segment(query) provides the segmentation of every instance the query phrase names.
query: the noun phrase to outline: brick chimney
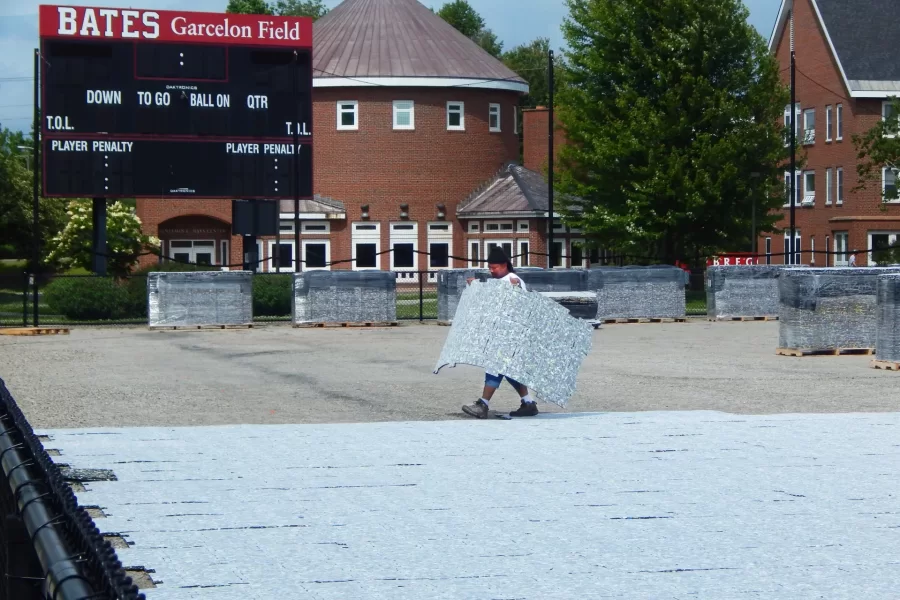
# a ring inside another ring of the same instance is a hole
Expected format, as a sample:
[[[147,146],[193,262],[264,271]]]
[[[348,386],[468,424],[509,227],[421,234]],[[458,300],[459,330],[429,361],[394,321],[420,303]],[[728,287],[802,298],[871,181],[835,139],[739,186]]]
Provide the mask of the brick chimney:
[[[549,108],[541,106],[531,109],[523,109],[523,167],[545,175],[548,163],[548,132]],[[566,142],[565,136],[559,125],[558,115],[555,115],[557,126],[554,136],[554,163],[558,169],[559,150]]]

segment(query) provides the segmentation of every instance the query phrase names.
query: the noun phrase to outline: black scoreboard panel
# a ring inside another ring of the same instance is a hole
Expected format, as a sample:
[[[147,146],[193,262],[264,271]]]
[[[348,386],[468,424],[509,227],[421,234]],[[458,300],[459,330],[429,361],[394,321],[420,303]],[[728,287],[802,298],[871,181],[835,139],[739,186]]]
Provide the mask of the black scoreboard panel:
[[[58,132],[73,134],[103,133],[115,135],[210,136],[245,138],[293,137],[295,131],[303,138],[311,133],[312,112],[311,95],[311,56],[308,50],[194,44],[73,41],[44,40],[43,48],[45,62],[42,72],[44,129],[48,136]]]
[[[293,198],[295,193],[295,160],[300,170],[298,197],[312,197],[311,179],[305,175],[312,171],[312,147],[307,144],[299,144],[295,157],[292,143],[159,140],[135,138],[128,140],[57,140],[45,139],[42,144],[45,163],[45,194],[53,196],[119,197],[154,197],[217,198],[228,197],[286,199]]]

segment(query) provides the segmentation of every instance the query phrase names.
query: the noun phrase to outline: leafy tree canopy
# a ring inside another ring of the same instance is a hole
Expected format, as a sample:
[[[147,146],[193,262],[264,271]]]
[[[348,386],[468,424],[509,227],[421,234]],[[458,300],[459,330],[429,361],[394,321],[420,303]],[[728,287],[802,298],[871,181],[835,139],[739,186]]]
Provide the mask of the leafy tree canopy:
[[[311,17],[315,20],[325,15],[328,11],[322,0],[278,0],[272,3],[268,3],[264,0],[229,0],[226,10],[227,13],[254,14],[262,14],[278,16]]]
[[[857,173],[859,178],[859,183],[853,190],[862,190],[873,186],[882,189],[883,175],[887,174],[889,179],[893,177],[893,185],[885,185],[881,193],[884,202],[881,205],[882,210],[886,210],[885,202],[900,198],[897,187],[900,182],[900,137],[896,134],[900,133],[900,100],[893,97],[886,116],[869,130],[863,134],[854,134],[852,138],[858,153]],[[885,173],[886,168],[891,173]]]
[[[480,15],[466,0],[455,0],[445,3],[437,12],[439,16],[467,37],[471,39],[493,56],[499,58],[502,53],[502,44],[491,30],[485,27],[484,19]]]

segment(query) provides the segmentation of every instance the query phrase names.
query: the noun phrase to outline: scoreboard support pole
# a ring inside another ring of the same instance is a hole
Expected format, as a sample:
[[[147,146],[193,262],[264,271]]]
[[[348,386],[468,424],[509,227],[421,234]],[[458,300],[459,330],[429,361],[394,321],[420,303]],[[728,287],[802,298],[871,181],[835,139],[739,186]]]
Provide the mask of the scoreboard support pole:
[[[296,112],[295,124],[292,128],[294,132],[293,136],[294,152],[293,156],[294,176],[294,244],[295,248],[294,253],[294,272],[298,274],[301,270],[301,252],[300,229],[299,204],[299,136],[298,126],[300,122],[300,117],[299,70],[299,55],[295,49],[294,54],[294,72],[293,81],[294,101]]]
[[[42,172],[41,163],[41,156],[39,150],[39,139],[41,131],[39,100],[40,96],[39,89],[40,64],[41,56],[39,48],[34,48],[34,100],[33,115],[34,123],[32,168],[33,172],[33,201],[32,212],[33,222],[32,241],[33,261],[32,270],[34,274],[32,278],[33,318],[34,327],[39,327],[39,297],[38,293],[40,262],[39,197],[40,193],[39,186],[39,178]]]
[[[105,198],[93,198],[92,207],[92,229],[93,255],[92,265],[94,273],[98,275],[107,275],[107,203]]]

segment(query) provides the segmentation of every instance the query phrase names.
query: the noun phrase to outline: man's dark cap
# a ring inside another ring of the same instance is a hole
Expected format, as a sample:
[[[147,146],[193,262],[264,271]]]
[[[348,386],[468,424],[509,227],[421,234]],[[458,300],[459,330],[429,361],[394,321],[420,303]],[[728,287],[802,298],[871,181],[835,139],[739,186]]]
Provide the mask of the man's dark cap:
[[[505,252],[501,247],[497,246],[493,246],[490,251],[487,260],[488,264],[505,264],[510,265],[511,263],[508,257]]]

